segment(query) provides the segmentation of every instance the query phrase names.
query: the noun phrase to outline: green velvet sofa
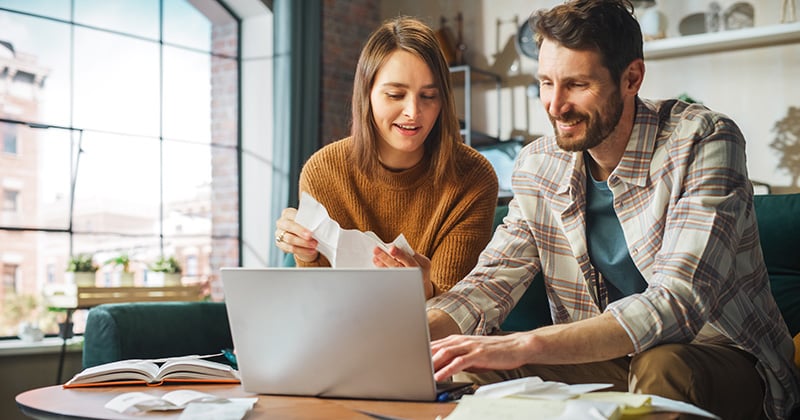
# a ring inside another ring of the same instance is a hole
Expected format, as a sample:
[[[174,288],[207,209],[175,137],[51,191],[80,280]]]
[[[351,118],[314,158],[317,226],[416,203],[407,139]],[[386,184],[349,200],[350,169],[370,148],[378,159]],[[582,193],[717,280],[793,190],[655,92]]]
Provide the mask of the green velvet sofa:
[[[91,308],[88,314],[84,336],[82,363],[84,368],[119,360],[132,359],[151,359],[176,356],[217,354],[223,349],[233,348],[225,304],[221,302],[206,302],[149,302],[106,304]],[[221,356],[211,360],[226,362],[225,358]]]
[[[232,346],[227,315],[223,303],[203,302],[162,303],[137,303],[100,305],[89,311],[84,338],[83,366],[87,367],[127,358],[154,358],[194,354],[211,354]],[[772,290],[792,335],[800,333],[800,248],[795,244],[800,237],[800,194],[786,195],[761,195],[754,198],[759,225],[761,241],[769,273]],[[541,281],[535,281],[503,324],[503,330],[520,331],[551,323],[547,301]],[[500,223],[507,211],[506,207],[498,207],[496,214],[496,224]]]

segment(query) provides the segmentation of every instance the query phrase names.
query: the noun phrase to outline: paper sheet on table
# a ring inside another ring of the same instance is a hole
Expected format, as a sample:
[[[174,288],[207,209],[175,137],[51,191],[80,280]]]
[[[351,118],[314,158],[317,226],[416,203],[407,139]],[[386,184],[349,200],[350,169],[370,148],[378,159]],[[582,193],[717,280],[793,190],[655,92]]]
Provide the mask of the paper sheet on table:
[[[388,251],[389,247],[393,245],[410,255],[415,254],[402,233],[392,243],[384,243],[372,232],[365,232],[342,229],[339,224],[330,217],[325,207],[304,191],[301,195],[295,222],[312,231],[314,239],[318,241],[318,251],[327,258],[333,268],[354,268],[373,267],[373,249],[377,246]]]
[[[197,391],[185,389],[174,390],[160,396],[149,392],[129,392],[118,395],[105,404],[105,408],[121,413],[127,413],[138,414],[153,411],[172,411],[183,410],[180,420],[241,420],[257,401],[257,398],[225,398]]]
[[[535,413],[535,418],[545,420],[585,420],[589,419],[606,420],[618,420],[621,416],[618,405],[612,403],[576,400],[543,400],[523,398],[487,398],[471,395],[465,395],[459,401],[455,409],[447,416],[445,420],[483,420],[489,418],[501,418],[507,420],[527,420],[533,418],[531,413]]]
[[[506,381],[488,385],[484,385],[476,390],[475,395],[486,398],[502,398],[508,396],[536,398],[540,399],[563,400],[569,399],[579,395],[594,391],[611,387],[613,385],[600,383],[590,384],[582,384],[570,385],[558,382],[548,381],[544,381],[537,376],[533,376]]]
[[[687,413],[719,420],[719,417],[691,404],[653,395],[606,391],[592,392],[612,386],[608,384],[585,384],[569,385],[557,382],[545,381],[538,377],[528,377],[482,386],[471,396],[461,399],[457,408],[446,420],[465,420],[480,419],[488,413],[500,413],[494,416],[511,419],[524,418],[531,412],[537,412],[537,418],[556,419],[614,419],[623,416],[634,416],[652,412],[674,412]],[[458,409],[464,401],[466,408]]]

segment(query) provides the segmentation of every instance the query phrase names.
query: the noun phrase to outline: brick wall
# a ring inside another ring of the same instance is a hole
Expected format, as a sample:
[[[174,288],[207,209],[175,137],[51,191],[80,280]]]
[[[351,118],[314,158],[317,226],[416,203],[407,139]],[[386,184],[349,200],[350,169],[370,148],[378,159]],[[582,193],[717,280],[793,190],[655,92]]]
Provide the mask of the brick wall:
[[[232,238],[237,238],[239,222],[238,181],[238,165],[236,148],[219,148],[214,149],[211,154],[212,166],[212,194],[211,198],[212,214],[212,253],[208,263],[213,274],[218,273],[220,267],[237,266],[239,262],[238,241]],[[212,88],[211,121],[212,142],[216,144],[236,146],[238,138],[238,116],[235,111],[238,107],[238,77],[236,60],[212,55],[211,90]],[[237,23],[215,24],[212,30],[212,48],[214,52],[231,56],[237,56]]]
[[[322,85],[321,100],[321,116],[320,139],[323,145],[348,136],[351,128],[351,101],[355,67],[362,47],[371,32],[381,23],[379,3],[372,0],[325,0],[323,4],[322,23],[323,28],[321,81]]]

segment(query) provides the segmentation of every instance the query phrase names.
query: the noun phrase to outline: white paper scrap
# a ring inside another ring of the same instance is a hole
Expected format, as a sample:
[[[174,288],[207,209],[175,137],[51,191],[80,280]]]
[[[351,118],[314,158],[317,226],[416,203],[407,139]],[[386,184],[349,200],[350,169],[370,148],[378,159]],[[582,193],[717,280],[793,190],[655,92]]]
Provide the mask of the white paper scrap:
[[[507,420],[525,420],[533,418],[544,420],[616,420],[621,416],[619,408],[615,403],[575,400],[544,400],[521,398],[486,398],[473,395],[466,395],[460,399],[457,406],[445,420],[483,420],[489,418],[501,418]]]
[[[232,398],[221,403],[195,402],[189,403],[181,414],[179,420],[241,420],[253,406],[258,399],[256,398]]]
[[[536,376],[532,376],[481,386],[476,390],[475,395],[486,398],[501,398],[509,396],[557,400],[564,400],[569,399],[581,394],[611,387],[611,384],[582,384],[570,385],[558,382],[548,381],[544,381],[540,378]]]
[[[373,250],[376,246],[386,251],[393,245],[410,255],[414,255],[414,251],[410,246],[402,233],[392,243],[385,243],[372,232],[365,232],[342,229],[339,224],[330,217],[325,207],[304,191],[301,195],[295,222],[312,231],[314,239],[318,241],[318,251],[327,258],[333,268],[358,268],[373,267]]]
[[[155,394],[140,392],[132,392],[120,394],[105,404],[105,408],[115,411],[119,413],[123,413],[129,410],[135,412],[180,410],[190,403],[195,402],[228,402],[228,399],[219,397],[209,394],[191,390],[175,390],[167,393],[161,396]]]

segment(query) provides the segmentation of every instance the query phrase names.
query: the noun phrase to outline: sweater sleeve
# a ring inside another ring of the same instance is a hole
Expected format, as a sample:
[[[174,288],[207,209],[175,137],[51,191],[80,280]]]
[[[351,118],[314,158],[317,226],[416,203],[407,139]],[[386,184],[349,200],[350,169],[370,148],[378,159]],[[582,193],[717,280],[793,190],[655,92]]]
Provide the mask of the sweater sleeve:
[[[298,198],[304,192],[306,192],[319,201],[321,199],[320,194],[325,194],[336,193],[336,191],[331,192],[320,185],[324,177],[324,170],[319,163],[319,156],[312,156],[303,167],[299,179],[299,191]],[[314,261],[310,262],[305,262],[300,260],[295,256],[295,263],[297,267],[330,267],[331,265],[325,256],[318,254],[318,258]]]

